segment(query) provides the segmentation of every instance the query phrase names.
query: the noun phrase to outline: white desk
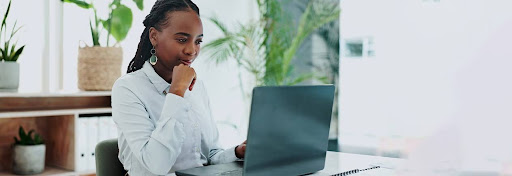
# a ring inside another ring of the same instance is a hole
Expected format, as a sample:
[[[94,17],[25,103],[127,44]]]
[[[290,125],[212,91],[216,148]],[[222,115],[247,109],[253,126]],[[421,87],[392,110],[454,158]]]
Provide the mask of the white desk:
[[[320,176],[331,175],[350,170],[357,169],[363,169],[374,166],[380,166],[380,168],[368,171],[358,173],[352,175],[357,176],[372,175],[387,176],[396,175],[395,171],[395,167],[399,166],[405,161],[404,159],[390,158],[385,157],[373,156],[354,154],[335,152],[327,152],[326,164],[324,169],[311,175]]]
[[[328,176],[355,169],[363,169],[374,166],[380,166],[380,168],[348,175],[349,176],[451,176],[455,175],[460,176],[512,176],[512,165],[506,168],[501,168],[493,167],[489,168],[488,164],[482,163],[477,163],[472,165],[464,166],[464,165],[457,169],[451,168],[430,168],[430,165],[426,167],[411,167],[412,161],[404,159],[383,157],[335,152],[327,152],[325,168],[318,172],[311,174],[311,176]],[[171,174],[169,175],[173,176],[176,174]]]
[[[458,168],[453,168],[448,165],[444,165],[441,161],[437,162],[437,166],[432,166],[432,161],[424,162],[427,165],[418,167],[414,165],[415,161],[403,159],[374,156],[354,154],[335,152],[327,152],[325,169],[311,175],[322,176],[331,175],[350,170],[357,169],[363,169],[374,165],[381,166],[381,168],[349,175],[350,176],[451,176],[455,175],[460,176],[512,176],[512,165],[505,166],[499,162],[479,161],[463,161]]]
[[[344,171],[356,169],[362,169],[367,168],[372,164],[381,166],[381,168],[369,171],[357,173],[349,176],[357,176],[374,175],[377,173],[378,176],[392,176],[396,175],[393,167],[402,163],[403,159],[392,158],[388,158],[384,157],[363,155],[345,153],[335,152],[327,152],[325,168],[317,173],[311,174],[311,176],[323,176],[336,174]],[[172,175],[170,176],[175,176],[174,172]]]

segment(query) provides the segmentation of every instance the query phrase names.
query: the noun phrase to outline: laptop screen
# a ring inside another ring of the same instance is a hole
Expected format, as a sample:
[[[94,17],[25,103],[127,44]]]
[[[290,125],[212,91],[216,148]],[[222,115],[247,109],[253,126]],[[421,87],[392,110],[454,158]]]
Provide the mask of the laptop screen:
[[[253,97],[251,107],[250,120],[247,141],[247,147],[245,156],[244,175],[300,175],[315,172],[324,168],[326,152],[328,143],[328,137],[333,105],[334,93],[334,86],[330,85],[324,85],[320,86],[302,86],[268,87],[258,87],[253,90]]]

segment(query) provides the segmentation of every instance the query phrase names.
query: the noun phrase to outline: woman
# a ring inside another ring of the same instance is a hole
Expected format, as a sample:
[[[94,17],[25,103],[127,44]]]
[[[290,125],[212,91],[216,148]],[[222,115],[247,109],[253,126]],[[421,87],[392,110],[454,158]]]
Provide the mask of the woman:
[[[128,73],[117,80],[112,89],[112,98],[113,118],[117,125],[119,133],[119,158],[130,175],[165,175],[178,170],[206,165],[231,162],[244,157],[245,149],[245,143],[226,150],[220,148],[218,144],[218,131],[210,112],[209,100],[202,82],[196,79],[197,75],[191,65],[199,54],[203,31],[198,7],[189,0],[157,0],[143,23],[145,27],[135,56],[128,66]]]

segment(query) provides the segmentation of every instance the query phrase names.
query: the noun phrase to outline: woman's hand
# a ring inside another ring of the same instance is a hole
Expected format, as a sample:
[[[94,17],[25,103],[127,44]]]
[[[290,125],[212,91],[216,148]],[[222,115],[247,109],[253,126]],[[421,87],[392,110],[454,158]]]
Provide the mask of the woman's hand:
[[[235,149],[235,154],[237,158],[244,158],[245,154],[246,146],[247,141],[244,141],[242,144],[238,145]]]
[[[189,66],[182,64],[179,65],[174,67],[172,75],[172,80],[169,92],[177,95],[183,97],[186,91],[186,89],[192,90],[196,80],[196,73],[194,69]]]

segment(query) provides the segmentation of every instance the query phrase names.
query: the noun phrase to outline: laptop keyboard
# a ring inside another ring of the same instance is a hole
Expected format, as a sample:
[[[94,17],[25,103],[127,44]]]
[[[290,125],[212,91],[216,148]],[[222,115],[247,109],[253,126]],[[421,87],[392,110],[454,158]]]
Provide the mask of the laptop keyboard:
[[[243,168],[240,168],[240,169],[228,171],[220,173],[217,173],[216,176],[239,176],[243,175]]]

